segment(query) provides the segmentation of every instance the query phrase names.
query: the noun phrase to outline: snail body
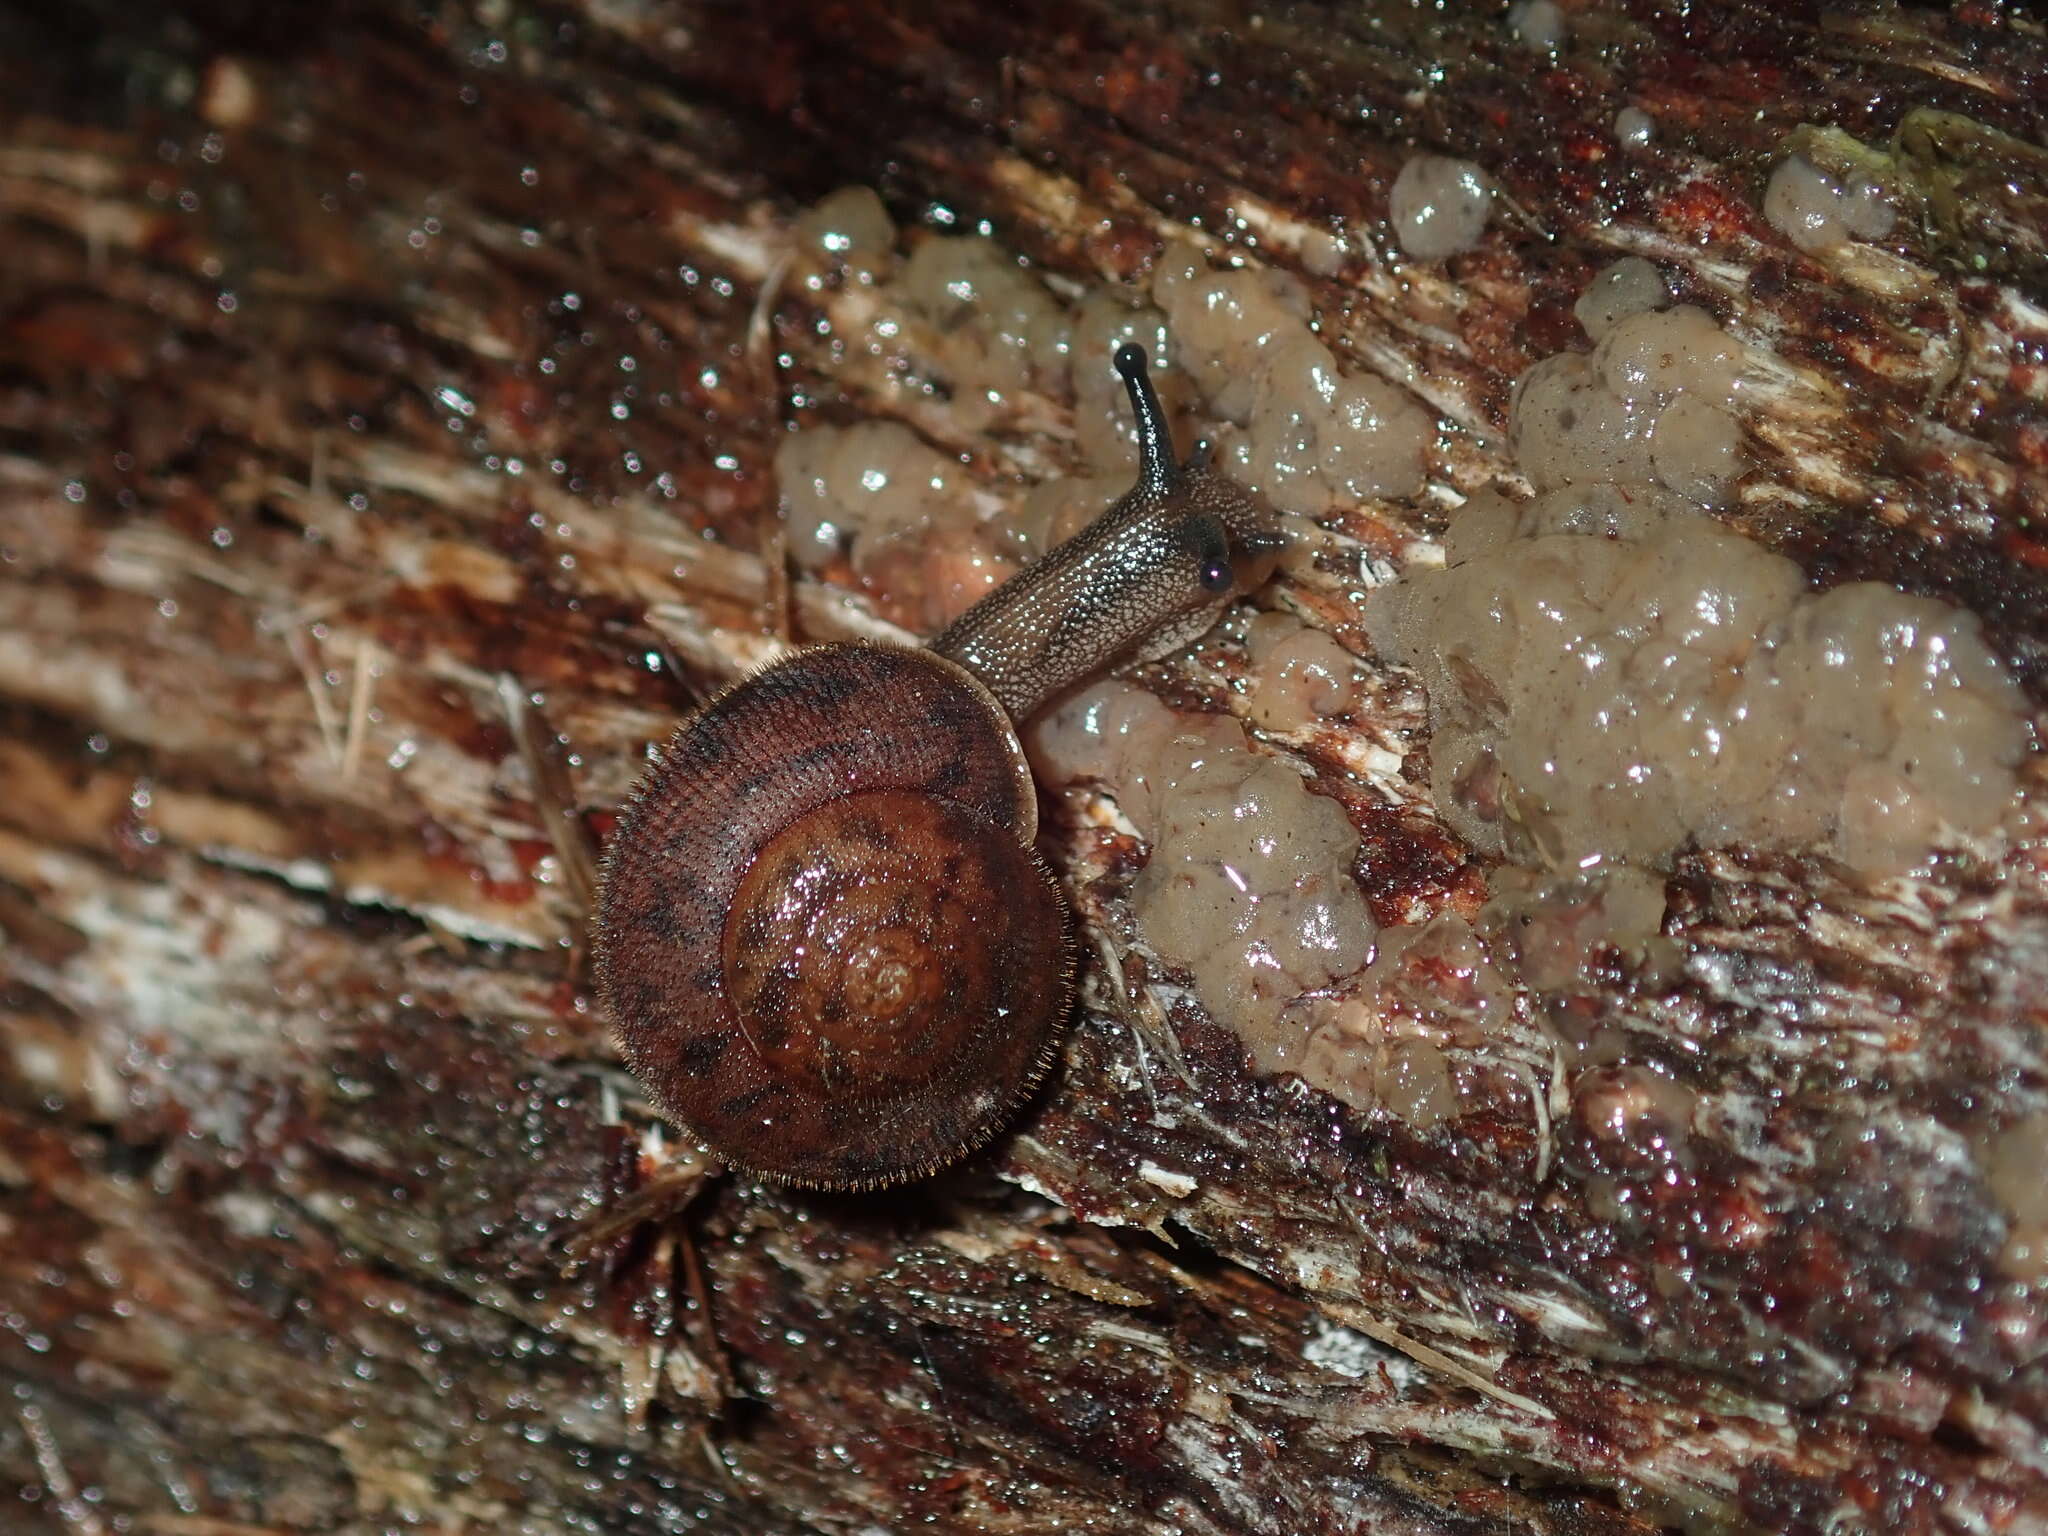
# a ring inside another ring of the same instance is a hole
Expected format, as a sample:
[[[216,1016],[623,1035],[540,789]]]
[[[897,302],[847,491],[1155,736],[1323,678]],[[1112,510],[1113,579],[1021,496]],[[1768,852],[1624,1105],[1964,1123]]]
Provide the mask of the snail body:
[[[736,1166],[794,1184],[859,1189],[921,1177],[987,1141],[1044,1077],[1073,998],[1070,920],[1056,881],[1036,852],[1037,792],[1013,724],[1074,683],[1118,661],[1163,654],[1202,633],[1234,592],[1263,578],[1281,541],[1276,518],[1202,459],[1178,464],[1139,349],[1126,345],[1115,356],[1138,416],[1142,466],[1135,487],[1085,529],[976,604],[925,649],[831,644],[797,652],[717,695],[680,725],[636,787],[606,851],[596,930],[598,978],[623,1057],[661,1112]]]

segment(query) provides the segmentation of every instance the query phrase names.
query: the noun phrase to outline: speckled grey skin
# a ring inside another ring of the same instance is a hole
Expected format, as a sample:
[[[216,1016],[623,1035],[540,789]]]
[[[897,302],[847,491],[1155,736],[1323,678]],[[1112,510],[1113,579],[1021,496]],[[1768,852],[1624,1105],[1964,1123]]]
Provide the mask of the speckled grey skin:
[[[1149,381],[1143,349],[1127,343],[1117,350],[1114,363],[1127,385],[1137,417],[1141,464],[1136,485],[1089,526],[984,598],[932,642],[931,649],[969,670],[1020,721],[1063,690],[1117,662],[1163,656],[1203,634],[1232,595],[1262,582],[1285,538],[1277,516],[1239,485],[1210,468],[1204,449],[1177,463],[1168,426]]]

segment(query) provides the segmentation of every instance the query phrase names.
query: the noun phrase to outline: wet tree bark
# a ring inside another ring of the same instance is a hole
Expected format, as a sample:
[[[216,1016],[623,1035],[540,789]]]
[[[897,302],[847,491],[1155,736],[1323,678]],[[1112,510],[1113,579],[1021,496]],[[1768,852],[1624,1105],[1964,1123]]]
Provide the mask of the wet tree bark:
[[[1050,1090],[993,1154],[909,1191],[838,1200],[713,1179],[658,1130],[610,1051],[582,964],[589,858],[647,743],[788,621],[802,638],[873,627],[861,593],[782,578],[773,555],[773,443],[805,391],[945,431],[944,408],[835,369],[805,297],[778,289],[788,216],[838,184],[874,184],[906,221],[990,226],[1048,272],[1086,283],[1141,271],[1164,231],[1193,226],[1304,274],[1346,359],[1410,386],[1445,420],[1438,491],[1471,490],[1500,468],[1508,386],[1531,359],[1577,342],[1571,300],[1618,253],[1647,254],[1784,366],[1736,521],[1827,581],[1874,575],[1973,608],[2037,701],[2048,696],[2047,44],[2005,7],[1574,5],[1555,61],[1519,45],[1494,8],[722,3],[182,4],[157,12],[101,2],[0,11],[0,1528],[36,1532],[1049,1530],[1243,1532],[2015,1531],[2048,1529],[2044,1296],[2001,1265],[2014,1212],[1987,1176],[1988,1149],[2048,1107],[2048,844],[2035,817],[2003,860],[1948,865],[1901,897],[1792,859],[1692,858],[1671,891],[1684,975],[1655,984],[1619,968],[1584,1006],[1686,1079],[1702,1107],[1685,1165],[1638,1166],[1606,1144],[1555,1067],[1519,1079],[1460,1059],[1461,1114],[1417,1131],[1263,1077],[1142,954],[1096,844],[1054,816],[1045,846],[1074,886],[1091,963],[1078,1025]],[[1898,237],[1833,267],[1800,257],[1757,213],[1767,169],[1802,123],[1893,153],[1917,192]],[[1385,922],[1478,886],[1415,794],[1394,803],[1347,778],[1341,743],[1304,761],[1365,833],[1361,878]],[[1426,268],[1393,259],[1385,192],[1414,146],[1479,159],[1513,205],[1480,251]],[[1285,575],[1281,597],[1368,655],[1353,600],[1369,566],[1441,525],[1437,507],[1334,513],[1332,552]],[[1186,703],[1229,708],[1228,652],[1156,677]],[[1419,707],[1387,669],[1373,741],[1418,747]],[[1610,125],[1631,104],[1658,122],[1652,146],[1624,153]]]

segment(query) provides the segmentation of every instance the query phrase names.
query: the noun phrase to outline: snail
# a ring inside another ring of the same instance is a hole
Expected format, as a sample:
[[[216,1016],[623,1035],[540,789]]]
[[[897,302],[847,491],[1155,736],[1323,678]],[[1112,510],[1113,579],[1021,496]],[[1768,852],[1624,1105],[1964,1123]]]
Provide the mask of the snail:
[[[1069,686],[1115,662],[1160,657],[1205,632],[1232,594],[1263,580],[1283,539],[1277,517],[1210,466],[1205,446],[1180,463],[1139,347],[1124,344],[1113,357],[1137,416],[1140,466],[1134,487],[1089,525],[972,606],[925,649],[834,643],[795,652],[713,697],[679,726],[635,787],[605,853],[595,932],[596,973],[623,1058],[659,1111],[739,1169],[791,1184],[854,1190],[919,1178],[983,1145],[1031,1093],[1050,1065],[1073,997],[1071,924],[1062,891],[1036,850],[1037,791],[1014,726]]]

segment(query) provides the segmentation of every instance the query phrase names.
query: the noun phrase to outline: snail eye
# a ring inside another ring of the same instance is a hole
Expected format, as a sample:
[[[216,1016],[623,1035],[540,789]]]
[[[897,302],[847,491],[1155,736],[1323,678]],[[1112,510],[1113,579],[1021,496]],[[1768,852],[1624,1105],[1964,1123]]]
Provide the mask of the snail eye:
[[[1189,518],[1179,533],[1193,558],[1197,580],[1204,592],[1214,595],[1226,593],[1233,587],[1235,577],[1227,531],[1219,518],[1204,512]]]

